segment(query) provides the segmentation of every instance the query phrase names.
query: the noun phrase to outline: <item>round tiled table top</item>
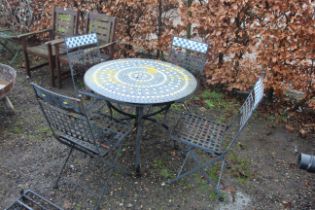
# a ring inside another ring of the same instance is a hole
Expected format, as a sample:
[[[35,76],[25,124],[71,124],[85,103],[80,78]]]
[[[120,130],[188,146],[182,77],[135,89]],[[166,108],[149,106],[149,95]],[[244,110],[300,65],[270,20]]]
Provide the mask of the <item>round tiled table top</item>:
[[[85,85],[94,92],[101,95],[110,100],[118,102],[137,104],[157,104],[178,101],[192,94],[197,89],[197,81],[191,73],[181,67],[165,62],[159,60],[131,58],[129,59],[120,59],[103,62],[92,67],[85,73],[84,78]]]

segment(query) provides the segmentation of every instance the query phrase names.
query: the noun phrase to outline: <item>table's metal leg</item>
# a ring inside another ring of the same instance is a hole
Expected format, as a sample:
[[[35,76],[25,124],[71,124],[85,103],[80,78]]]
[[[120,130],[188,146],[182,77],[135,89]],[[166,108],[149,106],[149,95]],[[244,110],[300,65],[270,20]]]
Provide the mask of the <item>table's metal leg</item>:
[[[136,107],[136,164],[135,162],[136,170],[136,176],[139,177],[141,176],[141,156],[140,152],[141,146],[141,142],[143,127],[143,107]]]

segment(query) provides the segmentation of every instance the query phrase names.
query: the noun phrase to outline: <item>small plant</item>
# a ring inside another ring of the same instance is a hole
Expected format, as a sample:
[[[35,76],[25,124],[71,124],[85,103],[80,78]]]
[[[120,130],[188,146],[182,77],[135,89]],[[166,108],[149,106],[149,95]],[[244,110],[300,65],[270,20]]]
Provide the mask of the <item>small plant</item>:
[[[182,111],[184,108],[185,107],[181,104],[176,104],[176,103],[172,105],[172,109],[175,111]]]
[[[16,126],[12,128],[12,133],[18,134],[22,134],[23,132],[22,126],[21,128],[19,125]]]
[[[173,176],[173,175],[167,168],[164,168],[160,169],[160,170],[159,174],[164,178],[172,178]]]
[[[204,90],[200,95],[198,98],[199,101],[200,99],[203,103],[206,109],[213,109],[215,108],[226,109],[230,107],[231,107],[231,103],[224,99],[224,94],[216,91]]]
[[[233,152],[229,154],[229,159],[231,162],[231,174],[238,179],[238,180],[241,184],[245,184],[251,176],[250,165],[250,161],[246,159],[244,159],[238,156]]]
[[[218,173],[220,169],[220,168],[219,164],[217,164],[213,165],[208,171],[208,174],[210,178],[213,182],[217,182],[218,178]]]
[[[157,170],[159,175],[164,178],[166,179],[173,178],[176,176],[168,169],[163,161],[164,160],[158,159],[153,162],[153,167]]]

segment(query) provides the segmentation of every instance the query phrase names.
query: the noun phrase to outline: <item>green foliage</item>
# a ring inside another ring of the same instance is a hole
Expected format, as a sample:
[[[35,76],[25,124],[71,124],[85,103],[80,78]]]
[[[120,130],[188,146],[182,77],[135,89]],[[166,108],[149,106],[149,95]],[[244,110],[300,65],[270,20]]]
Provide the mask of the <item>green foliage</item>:
[[[206,109],[224,109],[226,110],[231,109],[234,107],[234,103],[228,100],[226,100],[223,93],[213,90],[212,91],[208,90],[204,90],[199,96],[194,98],[194,100],[201,100],[203,103]]]
[[[10,129],[10,130],[12,133],[17,134],[22,134],[24,131],[22,127],[18,125],[15,126]]]
[[[217,182],[218,178],[218,174],[220,169],[220,165],[218,164],[213,165],[208,171],[208,174],[210,178],[213,182]]]
[[[251,172],[250,168],[251,166],[250,160],[239,157],[235,152],[231,152],[228,158],[230,160],[231,164],[231,168],[230,170],[232,175],[238,179],[238,180],[241,184],[245,184],[251,176],[252,175]]]
[[[159,175],[165,179],[170,179],[175,177],[175,176],[166,166],[166,165],[163,160],[159,159],[158,159],[154,161],[153,164],[154,169],[156,170]]]
[[[174,103],[173,105],[172,103],[172,110],[177,111],[182,111],[184,108],[185,107],[181,104]]]

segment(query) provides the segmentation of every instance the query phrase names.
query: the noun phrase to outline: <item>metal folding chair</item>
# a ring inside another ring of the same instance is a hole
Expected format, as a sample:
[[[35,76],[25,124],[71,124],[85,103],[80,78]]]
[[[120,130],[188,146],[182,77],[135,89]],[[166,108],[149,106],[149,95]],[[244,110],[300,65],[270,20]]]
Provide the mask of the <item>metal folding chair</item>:
[[[64,209],[60,207],[53,203],[47,199],[36,193],[31,190],[21,191],[21,196],[9,207],[4,210],[32,210],[36,209],[43,210],[62,210]]]
[[[63,144],[67,145],[70,149],[69,153],[63,165],[55,184],[56,189],[58,187],[58,183],[69,159],[74,149],[80,151],[93,157],[98,156],[98,157],[108,157],[109,159],[110,168],[118,167],[116,160],[115,151],[120,147],[122,142],[131,131],[130,127],[125,124],[119,122],[109,117],[102,117],[102,127],[99,127],[98,124],[90,120],[80,99],[65,96],[45,89],[36,84],[32,83],[39,105],[56,139]],[[101,198],[105,192],[105,186],[103,192],[98,201],[97,207],[100,203]],[[108,165],[104,161],[104,165]],[[104,158],[101,159],[105,161]]]
[[[209,119],[190,113],[184,113],[176,119],[178,119],[176,124],[171,132],[171,139],[183,144],[185,147],[185,157],[175,179],[168,181],[172,183],[182,178],[200,171],[210,184],[212,182],[205,171],[216,163],[221,161],[221,167],[217,183],[215,187],[217,193],[220,189],[220,184],[225,162],[225,158],[228,152],[237,141],[240,135],[254,111],[263,97],[264,86],[263,83],[263,78],[259,78],[253,89],[249,94],[243,105],[241,106],[239,115],[234,119],[240,119],[237,121],[233,121],[229,124],[220,123],[219,120]],[[187,163],[188,159],[192,159],[196,164],[189,171],[183,171],[184,167]],[[206,153],[210,158],[205,161],[195,152],[196,148]]]
[[[86,89],[85,89],[82,77],[87,70],[94,65],[104,61],[107,59],[102,57],[99,47],[98,38],[96,33],[90,33],[92,34],[87,34],[69,37],[65,38],[65,44],[67,53],[67,57],[63,56],[59,57],[61,62],[66,62],[69,64],[71,72],[71,76],[73,83],[73,85],[76,95],[80,96],[83,95],[89,97],[89,102],[90,103],[86,104],[87,110],[91,110],[92,112],[99,111],[107,104],[102,97]]]
[[[168,60],[172,63],[173,63],[182,67],[186,69],[192,73],[199,78],[204,78],[201,76],[204,76],[203,72],[205,64],[207,60],[208,44],[191,40],[184,38],[178,37],[174,36],[176,37],[173,37],[170,55]]]
[[[65,42],[67,53],[67,57],[66,61],[70,67],[73,84],[76,94],[81,89],[83,84],[80,78],[90,67],[105,60],[101,56],[97,35],[96,33],[92,33],[83,35],[69,37],[65,38]]]

